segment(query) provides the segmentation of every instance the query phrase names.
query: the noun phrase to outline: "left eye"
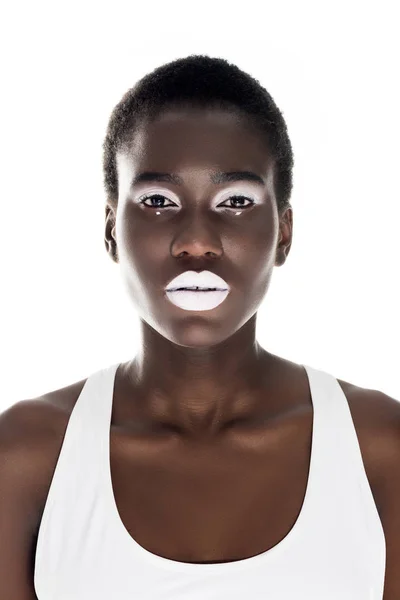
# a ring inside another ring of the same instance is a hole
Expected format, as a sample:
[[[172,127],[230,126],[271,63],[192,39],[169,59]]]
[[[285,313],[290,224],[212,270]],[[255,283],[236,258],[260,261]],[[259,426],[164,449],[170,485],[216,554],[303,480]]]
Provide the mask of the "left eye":
[[[246,197],[241,195],[235,195],[228,198],[228,201],[235,200],[239,200],[244,201],[242,200],[247,200],[251,203],[249,204],[244,206],[242,205],[234,207],[227,207],[230,208],[247,208],[253,205],[254,203],[254,201],[249,198]]]
[[[226,207],[228,208],[236,209],[239,208],[248,208],[254,204],[253,200],[245,196],[241,195],[233,195],[228,198],[227,201],[240,201],[247,200],[251,203],[244,206],[241,204],[237,206]],[[151,200],[157,197],[157,201],[168,199],[166,197],[160,194],[153,194],[151,195],[147,195],[143,197],[140,201],[145,206],[149,208],[165,208],[165,206],[160,206],[159,204],[156,206],[151,206],[144,204],[145,200],[149,199]],[[173,206],[173,204],[169,204],[167,206]]]

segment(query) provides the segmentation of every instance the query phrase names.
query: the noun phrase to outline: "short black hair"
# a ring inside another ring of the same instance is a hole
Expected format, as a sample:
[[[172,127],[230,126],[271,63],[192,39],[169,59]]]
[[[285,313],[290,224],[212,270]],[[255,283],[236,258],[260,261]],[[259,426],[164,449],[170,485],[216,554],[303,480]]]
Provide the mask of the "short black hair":
[[[269,152],[274,162],[275,193],[277,200],[277,207],[280,214],[289,206],[292,188],[293,154],[285,120],[281,112],[268,92],[256,79],[225,59],[212,57],[205,55],[190,55],[160,66],[140,79],[132,88],[127,91],[113,110],[109,120],[103,145],[103,165],[104,187],[108,201],[116,207],[118,198],[118,173],[116,165],[117,151],[129,149],[135,132],[143,123],[157,116],[165,108],[188,105],[193,106],[226,108],[244,115],[257,127],[265,138]]]

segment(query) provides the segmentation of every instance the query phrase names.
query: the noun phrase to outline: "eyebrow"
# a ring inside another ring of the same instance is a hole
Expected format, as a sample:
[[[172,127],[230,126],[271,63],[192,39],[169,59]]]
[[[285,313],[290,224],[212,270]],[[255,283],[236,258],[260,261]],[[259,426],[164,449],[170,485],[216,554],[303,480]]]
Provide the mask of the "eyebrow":
[[[215,184],[219,184],[229,182],[246,181],[255,182],[265,187],[266,183],[262,177],[251,171],[233,171],[229,172],[217,171],[210,175],[210,181]],[[138,174],[132,180],[131,187],[143,182],[165,182],[177,185],[183,185],[183,179],[178,175],[174,173],[167,173],[146,171]]]

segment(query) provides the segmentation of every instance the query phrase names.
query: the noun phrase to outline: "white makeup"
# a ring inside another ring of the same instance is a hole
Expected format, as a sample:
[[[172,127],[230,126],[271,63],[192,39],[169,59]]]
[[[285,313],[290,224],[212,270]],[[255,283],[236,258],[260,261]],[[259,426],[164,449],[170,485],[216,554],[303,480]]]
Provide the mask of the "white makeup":
[[[235,183],[219,191],[213,198],[213,206],[219,210],[231,212],[233,214],[242,214],[252,206],[261,202],[255,193],[254,188],[247,184],[240,184]],[[164,206],[159,208],[159,212],[166,211],[176,211],[181,205],[179,198],[171,189],[159,187],[148,187],[132,194],[133,201],[141,206],[144,210],[148,209],[157,212],[158,207],[151,205],[151,199],[146,196],[157,195],[161,195],[165,197]],[[229,200],[233,196],[244,197],[243,209],[240,206],[230,205]]]
[[[196,311],[203,311],[215,308],[225,300],[229,293],[229,289],[224,291],[181,291],[165,292],[168,300],[183,310]]]
[[[116,157],[119,183],[119,194],[118,201],[129,198],[145,210],[160,214],[163,212],[177,211],[181,204],[178,194],[160,184],[139,186],[135,189],[131,189],[130,187],[134,172],[131,158],[123,153],[117,153]],[[230,196],[241,195],[245,196],[256,204],[263,203],[266,190],[261,190],[259,185],[255,183],[243,181],[244,182],[232,182],[226,185],[215,194],[212,198],[213,207],[233,215],[244,215],[246,210],[250,210],[250,203],[246,200],[242,209],[239,205],[234,205],[230,206],[228,201]],[[150,194],[160,194],[166,196],[164,197],[178,206],[167,206],[168,202],[165,202],[166,207],[151,207],[151,201],[146,202],[147,206],[140,205],[140,198]],[[224,202],[224,206],[217,206]],[[270,183],[268,182],[268,190]]]

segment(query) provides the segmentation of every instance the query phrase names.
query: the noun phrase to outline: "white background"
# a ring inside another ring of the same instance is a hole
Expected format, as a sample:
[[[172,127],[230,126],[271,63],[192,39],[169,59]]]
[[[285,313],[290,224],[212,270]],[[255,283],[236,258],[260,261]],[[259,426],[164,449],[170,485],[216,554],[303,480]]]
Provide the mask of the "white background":
[[[97,369],[132,358],[138,350],[139,319],[124,290],[117,265],[107,255],[104,244],[104,193],[102,179],[102,146],[109,115],[122,96],[140,77],[162,64],[190,54],[206,54],[227,59],[258,79],[274,98],[286,118],[295,156],[294,187],[291,201],[294,212],[293,246],[285,266],[275,268],[268,293],[258,312],[258,341],[268,350],[296,362],[313,366],[357,385],[378,389],[400,400],[399,355],[399,170],[399,22],[395,17],[396,2],[320,2],[206,2],[84,2],[12,2],[4,3],[0,16],[1,72],[1,190],[2,194],[1,277],[1,411],[19,400],[31,398],[85,378]]]

